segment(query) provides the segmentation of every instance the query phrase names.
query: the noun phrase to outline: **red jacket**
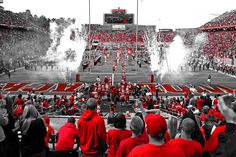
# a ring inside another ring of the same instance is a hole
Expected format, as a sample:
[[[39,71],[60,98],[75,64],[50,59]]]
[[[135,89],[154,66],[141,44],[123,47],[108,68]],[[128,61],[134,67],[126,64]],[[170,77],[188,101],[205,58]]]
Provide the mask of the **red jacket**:
[[[58,132],[58,141],[56,147],[56,151],[69,151],[73,150],[76,138],[78,137],[78,130],[76,129],[76,125],[72,123],[67,123],[61,127]]]
[[[108,157],[115,157],[121,141],[126,139],[132,136],[132,132],[129,130],[124,130],[112,129],[108,131],[107,139],[107,143],[109,146],[108,153]]]
[[[128,157],[186,157],[184,153],[180,148],[171,146],[167,144],[162,144],[164,145],[159,146],[152,144],[143,144],[145,145],[135,147],[130,153]]]
[[[24,100],[21,98],[16,98],[16,100],[15,101],[17,105],[24,105]]]
[[[150,141],[146,138],[145,134],[141,134],[140,136],[133,138],[132,137],[124,140],[122,141],[121,142],[117,151],[116,156],[117,157],[127,157],[128,155],[132,150],[134,148],[139,145],[146,144]],[[144,133],[146,133],[145,130]]]
[[[196,102],[196,108],[200,110],[203,106],[205,101],[202,99],[198,99]]]
[[[20,106],[19,104],[14,112],[14,115],[18,117],[22,115],[24,110],[23,109],[23,105],[21,104]]]
[[[87,157],[91,156],[95,156],[105,152],[106,150],[106,131],[104,119],[98,115],[96,111],[86,110],[85,110],[82,115],[78,122],[78,129],[80,145],[81,150],[83,155],[87,156]]]
[[[201,144],[193,140],[186,140],[182,138],[179,138],[171,140],[167,143],[171,145],[171,146],[175,146],[178,147],[183,150],[186,156],[187,157],[201,157],[203,152]]]

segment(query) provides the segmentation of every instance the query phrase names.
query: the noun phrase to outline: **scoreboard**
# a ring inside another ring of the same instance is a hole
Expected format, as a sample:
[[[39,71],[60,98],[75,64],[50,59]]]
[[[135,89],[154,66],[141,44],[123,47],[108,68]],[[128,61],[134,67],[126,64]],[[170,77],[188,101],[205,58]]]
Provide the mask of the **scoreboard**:
[[[132,14],[105,14],[104,16],[105,22],[104,20],[104,24],[133,24],[134,22],[134,15]]]
[[[121,9],[119,8],[117,9],[112,9],[112,13],[106,14],[104,14],[104,24],[134,24],[134,14],[127,14],[125,9]]]

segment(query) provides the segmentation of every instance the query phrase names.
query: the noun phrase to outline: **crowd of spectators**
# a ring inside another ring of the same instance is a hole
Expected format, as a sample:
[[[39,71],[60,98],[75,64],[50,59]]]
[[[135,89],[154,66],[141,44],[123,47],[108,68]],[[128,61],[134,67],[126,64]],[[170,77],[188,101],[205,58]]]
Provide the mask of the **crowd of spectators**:
[[[209,42],[203,47],[203,51],[204,55],[210,56],[212,57],[227,58],[231,58],[235,57],[236,44],[235,38],[236,40],[236,32],[235,30],[233,31],[223,31],[209,32],[207,33],[208,35]]]
[[[26,61],[29,61],[32,56],[41,56],[45,55],[47,50],[50,45],[51,40],[49,34],[49,20],[43,16],[39,17],[35,16],[32,16],[29,10],[21,13],[15,13],[1,9],[0,14],[1,18],[0,19],[0,65],[1,63],[0,74],[4,71],[8,71],[24,66]]]
[[[231,27],[236,25],[236,10],[231,10],[233,11],[226,12],[223,14],[219,16],[218,16],[209,22],[203,25],[202,28],[206,29],[217,28],[224,28]]]
[[[132,43],[136,42],[136,36],[135,32],[128,32],[118,31],[114,31],[109,33],[107,32],[95,32],[93,36],[93,40],[97,40],[102,43],[105,42],[111,42],[115,43],[120,42],[125,42]],[[141,31],[138,36],[138,42],[144,42]]]
[[[7,11],[0,9],[0,25],[6,26],[11,27],[9,26],[18,27],[23,27],[21,28],[27,27],[27,25],[24,20],[20,17],[19,16],[19,15],[10,11]]]
[[[74,117],[69,117],[67,123],[61,127],[56,133],[50,125],[50,118],[40,115],[41,111],[35,102],[34,98],[45,99],[43,94],[38,95],[33,92],[29,94],[32,98],[25,101],[21,94],[16,98],[6,95],[0,94],[0,102],[1,106],[0,113],[0,145],[1,156],[6,157],[10,154],[16,157],[20,154],[24,157],[33,156],[38,156],[42,157],[46,155],[51,156],[78,156],[79,152],[82,156],[105,156],[103,155],[120,157],[121,156],[148,156],[152,155],[159,156],[203,157],[232,157],[235,153],[234,142],[235,144],[235,119],[236,115],[235,110],[235,96],[231,95],[221,96],[217,95],[213,98],[205,91],[198,97],[194,96],[194,90],[181,97],[158,97],[154,98],[147,87],[137,98],[135,102],[132,106],[137,113],[131,117],[130,128],[127,128],[127,123],[128,113],[121,113],[116,111],[115,106],[120,105],[121,98],[115,103],[109,99],[107,103],[111,102],[109,114],[108,123],[106,124],[101,110],[102,102],[101,104],[102,97],[89,95],[82,103],[74,104],[81,110],[74,113],[80,112],[81,116],[76,124]],[[53,141],[57,144],[54,151],[48,143]],[[61,98],[56,98],[59,102],[67,101],[64,96]],[[86,90],[87,86],[85,85],[82,91],[84,95],[88,94]],[[68,104],[72,102],[74,94],[70,96]],[[22,133],[19,141],[17,134],[18,130]],[[14,144],[16,151],[12,153],[11,148]],[[106,125],[111,126],[107,131]],[[44,107],[49,106],[45,102]]]
[[[158,32],[157,35],[157,41],[160,42],[169,43],[173,42],[174,37],[176,36],[176,32],[172,31],[168,32],[170,31],[167,32],[163,31],[162,32]]]

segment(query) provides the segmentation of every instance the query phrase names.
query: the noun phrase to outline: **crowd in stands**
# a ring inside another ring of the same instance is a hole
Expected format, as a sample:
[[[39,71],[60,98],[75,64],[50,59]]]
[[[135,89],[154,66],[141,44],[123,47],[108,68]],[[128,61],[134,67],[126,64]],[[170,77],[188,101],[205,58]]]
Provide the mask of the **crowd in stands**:
[[[209,29],[214,28],[224,28],[231,27],[236,25],[236,10],[231,10],[233,11],[226,12],[223,14],[215,18],[209,22],[203,25],[201,28],[207,29],[211,28]]]
[[[137,114],[131,117],[130,127],[127,129],[127,114],[117,112],[115,108],[122,100],[118,100],[115,105],[112,99],[107,102],[111,102],[109,114],[106,124],[101,111],[101,103],[102,97],[91,95],[81,103],[73,104],[80,109],[81,116],[77,123],[74,117],[69,117],[67,123],[60,127],[56,133],[50,125],[50,117],[40,115],[41,111],[35,102],[35,98],[41,99],[45,99],[42,94],[38,96],[33,92],[30,93],[31,98],[24,100],[21,94],[16,98],[0,92],[0,148],[1,156],[5,157],[12,156],[18,157],[20,153],[24,157],[35,156],[39,157],[50,156],[79,156],[104,156],[105,153],[110,157],[114,156],[119,157],[165,156],[170,157],[233,157],[236,152],[235,146],[236,104],[235,96],[231,94],[223,96],[216,95],[213,99],[205,90],[199,97],[194,96],[194,91],[187,93],[182,97],[168,97],[164,98],[156,96],[156,100],[147,87],[137,98],[136,102],[132,105]],[[57,101],[63,102],[68,101],[64,96],[61,98],[53,98]],[[55,150],[49,147],[49,142],[56,142]],[[82,92],[86,96],[88,86],[84,85]],[[74,94],[70,96],[68,104],[73,103]],[[169,117],[163,117],[163,113],[167,113]],[[45,108],[49,105],[43,101]],[[109,129],[106,131],[106,125],[110,125]],[[21,132],[20,142],[18,132]],[[112,95],[118,98],[122,96]],[[12,151],[14,145],[15,152]]]
[[[65,157],[70,156],[95,157],[103,157],[106,153],[108,157],[142,157],[146,156],[167,157],[234,157],[236,153],[235,145],[236,133],[236,104],[235,95],[218,96],[217,94],[213,99],[205,90],[199,97],[195,96],[194,90],[181,97],[159,97],[157,87],[155,98],[148,86],[141,86],[137,84],[126,83],[126,76],[124,71],[121,76],[123,80],[119,85],[111,86],[111,79],[106,77],[102,82],[98,76],[95,83],[90,85],[85,82],[81,89],[73,93],[69,96],[64,95],[60,96],[55,95],[53,98],[47,98],[42,92],[39,96],[34,91],[30,91],[26,96],[18,95],[13,97],[4,93],[0,88],[0,151],[1,157],[20,157],[40,157],[49,156]],[[10,24],[17,28],[27,27],[25,21],[21,19],[20,15],[5,11],[0,10],[0,28],[5,27],[1,30],[1,52],[5,52],[9,55],[8,57],[23,53],[18,58],[8,59],[0,61],[0,67],[12,68],[11,62],[17,65],[12,67],[20,67],[32,52],[43,52],[48,47],[49,35],[36,34],[30,30],[22,30],[10,29]],[[235,55],[235,41],[236,35],[235,31],[220,31],[216,32],[208,32],[209,43],[204,47],[204,55],[214,57],[222,57],[233,58]],[[135,33],[116,31],[111,33],[105,32],[97,32],[89,37],[102,42],[129,42],[134,43],[136,40]],[[50,125],[50,118],[45,115],[51,113],[58,115],[66,115],[70,116],[67,121],[56,133]],[[217,18],[217,23],[206,24],[214,27],[235,25],[235,12]],[[123,106],[130,104],[136,112],[135,116],[131,117],[129,113],[126,114],[117,112],[117,105]],[[157,40],[164,42],[172,42],[176,33],[172,32],[168,33],[164,32],[157,35]],[[212,68],[235,75],[235,67],[224,65]],[[184,32],[184,38],[186,39],[185,44],[191,45],[193,40],[191,32]],[[106,130],[106,125],[103,115],[105,113],[109,112],[108,122],[113,128]],[[119,62],[121,56],[124,51],[118,50],[116,55],[117,57],[115,63]],[[109,103],[109,110],[102,110],[103,102]],[[56,142],[55,150],[51,150],[49,146],[49,142]],[[142,33],[139,33],[138,42],[143,42]],[[136,103],[132,104],[129,97],[137,98]],[[127,118],[132,118],[130,124],[130,128],[127,127]],[[13,46],[18,42],[24,40],[21,46]],[[161,114],[166,112],[169,116],[168,120]],[[77,122],[73,116],[77,116],[81,116]],[[27,12],[27,19],[33,17]],[[37,37],[41,39],[38,41],[31,40]],[[91,29],[96,29],[97,25],[93,25]],[[47,29],[47,21],[43,27]]]
[[[210,56],[212,57],[227,58],[231,58],[231,59],[236,55],[235,52],[236,47],[235,40],[236,36],[236,32],[235,30],[233,31],[223,31],[209,32],[207,33],[208,35],[209,42],[203,47],[203,51],[204,55]]]
[[[0,72],[12,70],[16,68],[24,66],[26,61],[29,61],[32,56],[44,56],[51,42],[49,34],[48,35],[49,29],[49,19],[43,16],[39,17],[32,15],[29,10],[21,13],[15,13],[1,9],[0,12],[0,63],[1,65]]]
[[[1,19],[0,24],[1,25],[6,26],[10,26],[21,27],[23,28],[26,27],[25,21],[20,17],[19,16],[19,15],[10,11],[7,11],[0,9],[0,18],[1,16],[0,21]]]
[[[166,32],[165,31],[161,32],[158,32],[157,35],[157,41],[160,42],[169,43],[173,42],[174,37],[176,36],[176,32],[173,31],[169,32],[170,31]]]
[[[102,43],[105,42],[115,42],[113,43],[122,42],[128,42],[132,43],[136,42],[136,36],[135,32],[125,32],[119,31],[115,31],[110,33],[106,32],[95,32],[93,38],[93,40],[97,40]],[[138,42],[142,42],[144,41],[142,37],[142,33],[140,32],[138,36]]]

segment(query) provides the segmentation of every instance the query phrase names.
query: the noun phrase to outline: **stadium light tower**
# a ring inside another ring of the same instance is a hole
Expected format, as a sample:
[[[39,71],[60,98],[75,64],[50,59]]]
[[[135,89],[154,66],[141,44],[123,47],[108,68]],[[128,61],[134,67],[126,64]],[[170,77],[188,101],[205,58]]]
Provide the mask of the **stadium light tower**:
[[[88,37],[88,48],[90,52],[89,53],[89,58],[90,64],[89,62],[90,69],[89,67],[90,73],[92,68],[91,65],[92,61],[91,57],[90,44],[89,35],[90,37],[90,33],[91,29],[90,31],[91,17],[91,5],[90,0],[88,1],[89,3],[89,24]]]
[[[138,50],[138,20],[139,6],[139,0],[137,0],[137,7],[136,20],[136,50],[135,48],[136,54],[136,71],[138,71],[138,64],[137,66],[138,62],[137,64],[137,58],[138,54],[137,56]]]
[[[91,15],[91,11],[90,0],[89,1],[89,35],[90,33],[90,29],[91,17],[90,19]],[[90,46],[90,45],[89,44],[89,46]]]

